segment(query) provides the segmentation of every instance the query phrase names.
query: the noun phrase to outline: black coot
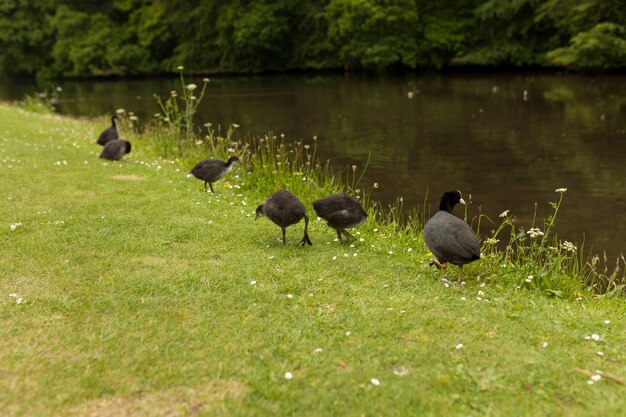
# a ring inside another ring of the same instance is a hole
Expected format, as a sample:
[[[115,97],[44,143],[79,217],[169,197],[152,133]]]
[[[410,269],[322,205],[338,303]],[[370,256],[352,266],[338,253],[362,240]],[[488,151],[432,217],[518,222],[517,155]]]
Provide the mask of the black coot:
[[[99,157],[105,159],[116,161],[122,158],[126,154],[131,152],[131,145],[128,141],[121,139],[118,139],[107,142],[102,151]]]
[[[114,115],[111,118],[112,126],[102,131],[99,136],[97,140],[97,144],[104,146],[109,142],[113,140],[119,139],[119,134],[116,121],[118,116]]]
[[[206,159],[199,162],[193,167],[190,173],[196,178],[204,181],[204,188],[206,192],[207,183],[208,183],[212,193],[215,193],[212,187],[212,183],[217,181],[223,177],[233,169],[235,163],[240,161],[238,157],[232,156],[225,162],[218,159]]]
[[[263,204],[258,206],[256,210],[256,216],[255,220],[263,216],[267,217],[282,229],[283,243],[286,244],[286,227],[298,223],[303,217],[305,221],[304,235],[302,239],[298,244],[303,246],[306,244],[313,245],[308,235],[308,225],[309,219],[306,214],[306,210],[304,205],[295,195],[288,191],[283,189],[276,192],[269,196]]]
[[[347,242],[350,238],[354,239],[356,238],[344,229],[357,227],[367,220],[367,214],[357,200],[343,193],[339,194],[335,194],[316,200],[312,204],[318,216],[326,220],[328,225],[336,230],[340,242],[343,242],[342,235],[345,236]]]
[[[436,264],[438,268],[445,268],[449,262],[459,266],[459,281],[461,280],[462,266],[480,258],[480,244],[476,235],[467,223],[451,213],[454,206],[458,203],[465,204],[460,191],[446,191],[441,198],[439,209],[429,220],[426,224],[423,231],[423,238],[426,245],[436,258],[430,260],[430,264]]]

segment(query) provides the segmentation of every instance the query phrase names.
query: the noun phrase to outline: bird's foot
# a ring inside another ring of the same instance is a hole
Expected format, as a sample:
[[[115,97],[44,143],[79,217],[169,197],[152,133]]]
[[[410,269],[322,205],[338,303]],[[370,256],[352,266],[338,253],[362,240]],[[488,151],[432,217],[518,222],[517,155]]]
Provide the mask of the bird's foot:
[[[431,266],[434,265],[438,268],[436,269],[444,269],[447,267],[448,263],[446,262],[442,263],[438,261],[438,260],[434,258],[430,258],[428,262],[430,267]]]
[[[346,230],[342,228],[341,233],[346,239],[345,240],[346,243],[349,243],[351,240],[356,242],[357,238]]]
[[[299,245],[304,246],[307,244],[311,246],[312,246],[312,242],[309,237],[308,234],[305,234],[302,239],[298,244]]]

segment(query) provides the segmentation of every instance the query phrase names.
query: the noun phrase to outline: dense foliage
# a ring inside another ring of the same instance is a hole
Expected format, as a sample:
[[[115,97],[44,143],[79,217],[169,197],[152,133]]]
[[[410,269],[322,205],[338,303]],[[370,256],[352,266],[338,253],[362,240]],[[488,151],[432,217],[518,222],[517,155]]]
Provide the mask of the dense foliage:
[[[618,69],[626,67],[626,3],[622,0],[376,0],[257,0],[113,0],[93,1],[65,0],[3,0],[0,4],[0,66],[6,74],[28,74],[41,76],[96,76],[172,72],[180,63],[193,72],[247,72],[313,69],[406,68],[438,68],[463,65],[499,66],[553,66],[577,69]]]

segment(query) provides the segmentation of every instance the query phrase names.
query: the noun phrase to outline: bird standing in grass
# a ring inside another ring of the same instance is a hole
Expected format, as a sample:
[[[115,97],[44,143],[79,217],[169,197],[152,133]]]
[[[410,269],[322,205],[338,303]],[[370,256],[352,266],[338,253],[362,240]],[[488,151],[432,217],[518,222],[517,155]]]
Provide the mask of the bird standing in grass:
[[[357,200],[343,193],[335,194],[316,200],[312,204],[318,216],[326,220],[328,225],[336,230],[340,242],[343,242],[342,235],[346,237],[346,242],[350,239],[357,239],[344,229],[349,228],[353,228],[358,226],[367,220],[367,214]]]
[[[464,265],[480,258],[480,244],[476,235],[467,223],[452,214],[452,210],[457,203],[466,204],[459,190],[445,192],[441,198],[438,212],[427,221],[423,231],[423,238],[426,245],[435,257],[429,261],[431,267],[434,263],[438,269],[447,267],[448,262],[459,266],[459,283],[461,280],[463,264]]]
[[[113,140],[119,139],[119,132],[117,126],[117,115],[112,115],[111,120],[112,126],[102,131],[99,136],[97,140],[97,144],[104,146],[109,142]]]
[[[302,240],[297,244],[303,246],[306,244],[313,245],[308,235],[308,225],[309,219],[306,213],[306,209],[303,203],[295,195],[288,191],[283,189],[276,192],[269,196],[264,203],[258,206],[256,210],[256,216],[255,220],[263,216],[267,217],[282,229],[283,243],[286,244],[286,227],[297,223],[304,217],[305,223],[304,234]]]
[[[239,158],[235,156],[231,156],[226,162],[218,159],[206,159],[199,162],[193,167],[190,173],[196,178],[204,181],[204,189],[206,192],[208,182],[211,192],[214,193],[212,183],[217,181],[223,177],[233,169],[235,163],[240,162]]]
[[[122,158],[126,154],[131,152],[131,145],[128,141],[121,139],[118,139],[107,142],[102,151],[99,157],[105,159],[116,161]]]

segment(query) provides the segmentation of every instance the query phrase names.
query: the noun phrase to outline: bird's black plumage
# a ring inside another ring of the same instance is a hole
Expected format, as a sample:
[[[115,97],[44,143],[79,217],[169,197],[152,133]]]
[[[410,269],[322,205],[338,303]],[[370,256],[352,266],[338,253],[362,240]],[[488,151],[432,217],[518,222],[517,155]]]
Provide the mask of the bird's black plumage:
[[[112,126],[102,131],[99,136],[97,140],[97,144],[104,146],[109,142],[113,140],[119,139],[119,132],[117,126],[117,115],[112,115],[111,120]]]
[[[118,139],[107,142],[102,151],[99,157],[105,159],[116,161],[122,158],[126,154],[131,152],[131,145],[128,141],[121,139]]]
[[[206,159],[199,162],[193,167],[190,173],[198,179],[204,181],[205,192],[207,183],[208,183],[212,193],[215,193],[212,187],[212,183],[217,181],[223,177],[233,169],[235,163],[240,161],[238,157],[232,156],[226,162],[218,159]]]
[[[459,202],[465,204],[459,191],[449,191],[444,193],[440,201],[439,210],[429,220],[426,224],[423,231],[424,242],[436,258],[438,267],[451,263],[460,267],[475,260],[480,259],[480,243],[475,233],[466,222],[455,216],[451,213],[454,206]],[[461,268],[459,271],[459,280],[461,277]]]
[[[345,230],[347,228],[353,228],[358,226],[367,220],[367,214],[357,200],[343,193],[335,194],[316,200],[312,204],[318,216],[326,220],[328,225],[336,230],[339,240],[343,242],[342,235],[347,239],[354,238],[350,233]]]
[[[298,223],[303,217],[305,221],[304,235],[302,239],[298,244],[303,246],[306,244],[313,245],[308,235],[308,225],[309,219],[306,213],[306,209],[303,203],[295,195],[288,191],[283,189],[276,192],[269,196],[264,203],[258,206],[256,210],[256,219],[263,216],[267,217],[282,229],[283,243],[286,244],[286,228],[291,225]]]

